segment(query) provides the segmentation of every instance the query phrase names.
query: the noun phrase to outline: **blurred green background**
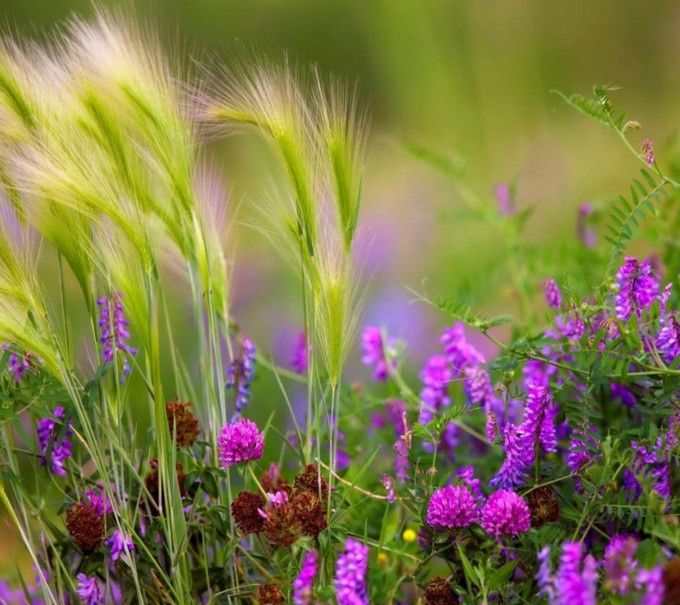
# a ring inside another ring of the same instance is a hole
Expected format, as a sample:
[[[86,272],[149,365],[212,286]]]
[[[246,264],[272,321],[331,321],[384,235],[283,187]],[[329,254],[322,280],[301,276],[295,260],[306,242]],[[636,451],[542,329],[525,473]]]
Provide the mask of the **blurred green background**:
[[[528,239],[549,248],[561,239],[574,237],[577,206],[586,199],[604,205],[609,198],[626,190],[638,167],[612,134],[566,107],[550,90],[588,94],[593,84],[608,83],[622,86],[614,100],[643,125],[638,138],[653,138],[662,165],[665,146],[678,128],[680,32],[680,4],[671,0],[631,1],[547,2],[543,0],[351,0],[143,0],[102,3],[134,11],[160,31],[184,62],[216,57],[228,65],[250,48],[277,58],[285,52],[298,63],[316,63],[322,71],[337,74],[356,84],[372,116],[362,221],[367,274],[372,275],[366,299],[366,321],[388,324],[391,330],[413,342],[414,365],[432,347],[442,319],[410,302],[405,286],[420,288],[424,277],[432,290],[463,294],[475,304],[499,307],[504,291],[474,288],[480,276],[492,271],[500,254],[493,233],[465,218],[447,180],[406,152],[404,142],[413,142],[464,158],[470,187],[492,205],[494,184],[518,177],[518,206],[536,206],[527,227]],[[242,224],[252,217],[251,204],[267,192],[268,175],[261,172],[263,149],[246,137],[215,145],[215,155],[224,167],[232,207],[240,209],[233,239],[235,317],[259,345],[285,359],[291,333],[298,329],[297,287],[267,241]],[[0,21],[17,36],[42,38],[58,23],[74,15],[88,17],[94,10],[89,0],[0,0]],[[366,377],[354,361],[353,376]]]

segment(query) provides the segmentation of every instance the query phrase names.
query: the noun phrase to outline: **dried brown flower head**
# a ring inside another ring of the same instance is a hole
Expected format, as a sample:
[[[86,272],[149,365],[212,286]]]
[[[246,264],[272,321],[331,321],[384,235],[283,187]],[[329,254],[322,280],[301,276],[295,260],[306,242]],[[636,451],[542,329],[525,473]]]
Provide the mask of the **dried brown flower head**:
[[[261,486],[266,493],[275,493],[281,491],[285,492],[286,494],[290,496],[292,492],[292,488],[286,480],[281,474],[278,465],[272,463],[268,469],[268,470],[263,473],[260,479]]]
[[[542,486],[528,493],[526,497],[531,513],[531,521],[533,527],[538,527],[549,522],[556,522],[559,518],[560,509],[555,492],[550,486]]]
[[[258,509],[264,509],[266,501],[262,495],[245,490],[237,496],[231,504],[231,511],[235,521],[239,529],[244,535],[259,532],[263,530],[265,520],[258,511]]]
[[[310,536],[315,537],[327,527],[326,511],[324,505],[319,499],[317,495],[308,491],[302,491],[295,494],[291,500],[291,504],[296,518],[300,523],[303,533]]]
[[[171,435],[174,435],[174,439],[178,447],[187,447],[193,445],[200,431],[200,425],[198,420],[191,411],[192,402],[181,402],[178,400],[174,400],[166,404],[166,413],[168,420],[168,424]]]
[[[425,587],[425,599],[426,605],[454,605],[457,601],[452,588],[449,582],[446,578],[439,576],[429,579]]]
[[[303,468],[296,477],[294,483],[294,488],[296,492],[308,491],[318,495],[320,494],[322,500],[326,500],[328,493],[328,487],[327,483],[320,473],[318,467],[314,464],[309,464]]]
[[[680,603],[680,557],[675,557],[666,563],[663,570],[663,579],[665,590],[663,605],[674,605]]]
[[[260,585],[258,589],[258,594],[257,598],[260,605],[277,605],[285,603],[284,598],[281,592],[277,586],[273,584],[267,584],[263,585]]]
[[[161,507],[163,499],[163,494],[161,494],[159,477],[157,467],[157,460],[153,459],[149,462],[152,470],[145,478],[145,484],[147,489],[151,495],[153,503],[151,507],[152,512],[157,510]],[[181,497],[186,497],[186,491],[184,484],[186,477],[186,473],[183,472],[183,465],[179,461],[176,465],[176,475],[179,486]]]
[[[303,530],[300,522],[296,517],[294,510],[290,502],[280,505],[267,507],[266,512],[267,517],[264,521],[263,531],[268,540],[272,543],[279,546],[288,547],[292,545],[298,538]]]
[[[80,502],[69,508],[66,514],[66,526],[68,531],[80,549],[85,553],[91,552],[99,548],[103,540],[105,531],[105,520],[103,515],[99,513],[95,506],[88,503]]]

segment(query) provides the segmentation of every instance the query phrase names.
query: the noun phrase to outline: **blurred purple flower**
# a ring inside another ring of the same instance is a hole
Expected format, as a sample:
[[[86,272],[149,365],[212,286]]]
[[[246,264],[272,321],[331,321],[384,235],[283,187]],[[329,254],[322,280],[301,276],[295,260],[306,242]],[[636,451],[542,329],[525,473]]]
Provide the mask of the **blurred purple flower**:
[[[109,547],[111,552],[111,559],[115,561],[127,554],[135,550],[135,545],[131,537],[127,534],[117,529],[113,531],[110,537],[104,541],[104,545]]]
[[[643,309],[650,306],[659,296],[659,285],[653,273],[650,262],[646,260],[641,262],[632,257],[626,257],[616,276],[616,285],[615,308],[617,317],[622,321],[628,321],[634,311],[639,317]]]
[[[361,542],[352,538],[346,538],[344,550],[339,556],[336,563],[334,586],[338,605],[368,605],[366,582],[369,548]]]
[[[637,569],[637,563],[634,558],[638,545],[638,541],[632,536],[616,535],[611,537],[604,553],[603,563],[604,575],[604,585],[611,591],[619,595],[626,595],[633,586],[634,581]]]
[[[577,216],[577,224],[576,228],[578,237],[584,246],[591,248],[595,246],[597,240],[597,236],[594,228],[590,224],[590,218],[593,213],[593,206],[588,202],[584,202],[579,206]]]
[[[255,370],[254,366],[256,358],[256,349],[252,341],[244,337],[241,341],[240,353],[232,361],[229,366],[226,387],[228,389],[235,389],[235,408],[237,413],[241,413],[247,406],[250,398],[250,392]]]
[[[546,303],[550,308],[559,309],[561,306],[561,292],[558,285],[554,279],[545,279],[543,282],[543,287]]]
[[[650,138],[645,138],[642,142],[641,148],[644,156],[644,159],[648,166],[653,166],[655,162],[654,145]]]
[[[516,213],[516,207],[511,186],[507,183],[499,183],[494,188],[494,193],[497,203],[498,213],[502,216],[510,216]]]
[[[53,412],[53,416],[44,418],[38,421],[37,427],[40,461],[42,466],[47,466],[47,455],[48,449],[50,454],[50,469],[53,474],[60,476],[66,476],[65,462],[72,455],[72,445],[70,439],[72,433],[70,420],[64,429],[60,439],[54,432],[58,425],[62,425],[65,417],[65,411],[63,407],[57,405]]]
[[[299,573],[293,583],[293,601],[294,605],[312,605],[313,601],[313,587],[315,578],[317,573],[318,563],[318,555],[316,551],[310,550],[304,555]]]
[[[291,360],[291,365],[295,372],[299,374],[304,374],[307,372],[308,356],[311,346],[307,342],[307,338],[305,332],[303,331],[297,335]]]
[[[362,363],[368,366],[373,366],[373,371],[372,378],[377,381],[385,382],[387,379],[391,370],[395,367],[394,360],[391,359],[389,350],[393,347],[393,342],[389,339],[384,339],[381,328],[373,326],[366,326],[363,330],[361,339],[363,352]]]
[[[95,575],[89,576],[83,573],[79,573],[76,577],[76,592],[79,598],[84,605],[100,605],[104,603],[104,593],[100,581]]]

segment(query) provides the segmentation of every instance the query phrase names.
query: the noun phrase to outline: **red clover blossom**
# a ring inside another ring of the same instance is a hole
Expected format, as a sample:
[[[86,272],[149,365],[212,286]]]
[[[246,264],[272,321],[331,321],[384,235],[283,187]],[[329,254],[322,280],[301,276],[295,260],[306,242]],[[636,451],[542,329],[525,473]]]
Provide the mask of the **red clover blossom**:
[[[507,490],[499,490],[490,495],[481,511],[481,527],[489,534],[498,540],[501,536],[514,536],[528,531],[531,524],[531,517],[530,510],[524,498],[513,491]]]
[[[429,500],[426,518],[427,524],[435,530],[443,531],[453,529],[464,528],[477,522],[479,518],[479,513],[476,500],[467,487],[463,486],[448,486],[436,489]]]

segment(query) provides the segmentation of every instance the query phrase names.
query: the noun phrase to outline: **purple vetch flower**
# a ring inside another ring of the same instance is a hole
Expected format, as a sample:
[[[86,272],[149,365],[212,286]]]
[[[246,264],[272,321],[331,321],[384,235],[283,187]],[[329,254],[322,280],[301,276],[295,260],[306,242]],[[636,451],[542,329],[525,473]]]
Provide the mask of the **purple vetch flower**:
[[[640,601],[640,605],[664,605],[665,585],[663,579],[663,566],[658,566],[651,569],[640,569],[636,578],[636,583],[644,592]]]
[[[656,338],[656,346],[665,363],[672,364],[673,362],[680,353],[680,323],[674,313],[662,315],[661,322],[662,326]]]
[[[621,383],[612,383],[610,387],[611,396],[613,401],[619,400],[620,403],[628,407],[633,407],[637,402],[637,398],[630,389]]]
[[[241,342],[241,349],[239,355],[233,359],[229,366],[226,387],[228,389],[235,389],[235,408],[237,413],[241,413],[247,406],[250,398],[250,392],[255,370],[254,366],[256,358],[256,349],[253,343],[247,338],[243,338]]]
[[[98,324],[100,331],[100,341],[102,345],[102,358],[105,363],[113,363],[115,356],[115,352],[118,351],[123,354],[123,376],[129,374],[131,370],[129,359],[137,354],[137,349],[126,342],[131,338],[128,328],[129,323],[126,319],[122,302],[122,296],[121,292],[115,292],[110,298],[102,296],[96,300],[100,310]]]
[[[593,208],[592,204],[588,202],[584,202],[578,208],[576,228],[578,238],[584,246],[591,248],[595,246],[597,240],[597,236],[595,230],[590,224],[590,218],[593,213]]]
[[[102,588],[101,582],[96,575],[89,576],[83,573],[79,573],[76,577],[76,592],[79,598],[84,605],[102,605],[104,602],[104,592]]]
[[[339,556],[336,563],[334,586],[338,605],[368,605],[366,582],[369,548],[364,543],[352,538],[346,538],[344,550]]]
[[[308,356],[310,352],[311,346],[307,341],[306,335],[304,331],[298,333],[296,338],[291,361],[291,365],[295,372],[299,374],[304,374],[307,372],[308,360]]]
[[[507,423],[503,430],[503,448],[505,453],[505,457],[504,461],[496,475],[489,482],[490,487],[499,487],[505,489],[511,489],[521,486],[525,481],[529,464],[527,464],[527,453],[524,447],[525,442],[523,433],[520,427],[512,423]]]
[[[562,545],[562,551],[559,568],[555,578],[555,584],[558,597],[557,605],[596,605],[597,564],[592,556],[588,554],[583,560],[583,545],[579,542],[567,542]]]
[[[109,547],[111,552],[111,558],[114,562],[123,556],[130,553],[135,550],[135,545],[130,535],[129,535],[117,529],[104,541],[104,545]]]
[[[294,605],[312,605],[313,601],[313,586],[318,566],[318,555],[316,551],[310,550],[304,555],[301,565],[300,571],[293,583],[293,601]]]
[[[373,366],[372,378],[377,381],[386,382],[391,370],[395,368],[394,360],[390,357],[390,350],[394,343],[389,339],[383,338],[383,334],[381,328],[373,326],[367,326],[363,329],[361,340],[363,353],[362,362],[364,365]]]
[[[85,495],[90,504],[97,512],[101,516],[105,516],[113,512],[113,508],[108,496],[104,493],[104,489],[99,488],[87,490]]]
[[[460,468],[457,472],[455,476],[461,479],[468,488],[474,497],[477,505],[481,507],[484,503],[485,499],[481,487],[481,481],[475,477],[475,470],[472,465],[468,465]]]
[[[498,490],[489,496],[481,511],[481,527],[489,534],[498,540],[502,536],[516,536],[529,530],[531,523],[531,514],[525,499],[513,491],[509,490]]]
[[[546,304],[550,307],[556,309],[560,309],[562,301],[560,288],[554,279],[545,279],[543,282],[543,287]]]
[[[633,257],[626,257],[616,276],[616,284],[615,309],[617,317],[622,321],[628,321],[634,311],[639,317],[643,309],[649,307],[659,296],[659,285],[654,275],[650,262],[646,260],[641,262]]]
[[[497,203],[498,213],[502,216],[510,216],[516,213],[516,209],[512,188],[509,183],[499,183],[494,188],[494,193]]]
[[[599,449],[599,430],[593,425],[586,427],[577,427],[571,432],[569,445],[566,457],[566,466],[573,472],[577,472],[594,459],[595,454]]]
[[[604,584],[607,589],[619,595],[626,595],[633,586],[637,570],[637,563],[634,558],[638,546],[638,542],[633,536],[615,535],[610,540],[604,552],[603,564],[604,574]]]
[[[403,401],[397,400],[388,400],[385,404],[386,413],[394,429],[395,434],[398,438],[404,433],[406,425],[404,415],[406,411],[406,405]]]
[[[555,602],[555,595],[554,578],[551,571],[550,550],[550,546],[544,546],[539,552],[537,556],[539,563],[539,567],[536,573],[536,579],[538,586],[538,596],[544,596],[548,599],[548,603],[551,605]]]
[[[395,456],[393,465],[396,478],[402,484],[408,480],[409,476],[409,454],[412,442],[412,434],[407,422],[406,412],[402,411],[402,418],[403,428],[394,445]]]
[[[585,324],[578,309],[572,308],[564,317],[558,316],[555,321],[555,325],[560,334],[570,341],[577,341],[585,334],[586,328]]]
[[[225,469],[237,464],[261,458],[264,450],[264,439],[256,424],[248,419],[241,418],[221,428],[217,444],[220,464]]]
[[[474,347],[474,346],[467,342],[464,324],[458,321],[454,326],[445,329],[444,333],[439,340],[444,346],[445,355],[450,365],[453,369],[457,376],[462,375],[463,370],[467,367],[480,365],[486,362],[485,356]]]
[[[23,377],[31,368],[31,357],[29,354],[21,355],[13,351],[9,355],[7,368],[12,375],[15,383],[19,383]]]
[[[426,523],[435,530],[442,531],[467,527],[478,521],[479,513],[475,499],[467,487],[458,485],[442,487],[434,491],[429,501],[426,516]]]
[[[382,474],[380,478],[381,483],[385,487],[387,495],[387,499],[388,503],[393,504],[396,500],[395,489],[394,482],[391,476],[387,474]]]
[[[655,162],[654,145],[650,138],[645,138],[642,142],[641,148],[644,156],[644,159],[648,166],[653,166]]]
[[[420,376],[424,386],[420,393],[421,404],[420,417],[419,422],[426,424],[432,420],[436,412],[450,404],[450,400],[448,394],[448,384],[453,379],[453,374],[446,358],[440,355],[435,355],[428,359],[422,371]]]
[[[664,446],[664,437],[658,437],[653,448],[649,449],[635,440],[631,440],[630,445],[635,455],[630,467],[624,471],[622,478],[624,488],[631,502],[636,502],[643,490],[639,480],[645,480],[650,482],[654,491],[665,501],[669,501],[671,497],[671,485],[669,453]]]
[[[41,465],[46,467],[48,449],[50,454],[50,469],[53,474],[60,476],[66,476],[65,461],[72,455],[72,445],[70,439],[72,432],[70,420],[63,430],[63,434],[59,435],[59,431],[54,432],[58,424],[63,425],[65,414],[64,407],[58,406],[54,409],[52,417],[46,417],[38,421],[37,428],[37,432],[39,444],[39,452]]]
[[[548,388],[537,385],[529,385],[527,397],[527,402],[521,427],[529,465],[533,461],[540,445],[545,452],[552,453],[557,450],[555,419],[559,409],[553,402],[551,393]]]

